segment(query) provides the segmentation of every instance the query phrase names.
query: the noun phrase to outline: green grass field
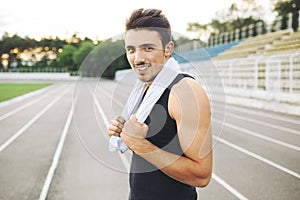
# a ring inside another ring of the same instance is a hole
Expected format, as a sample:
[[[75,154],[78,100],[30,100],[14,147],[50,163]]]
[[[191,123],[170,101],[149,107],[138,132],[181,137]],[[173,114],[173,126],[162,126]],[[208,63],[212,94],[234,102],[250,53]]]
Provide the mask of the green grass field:
[[[0,83],[0,102],[8,100],[13,98],[30,92],[52,85],[52,83]]]

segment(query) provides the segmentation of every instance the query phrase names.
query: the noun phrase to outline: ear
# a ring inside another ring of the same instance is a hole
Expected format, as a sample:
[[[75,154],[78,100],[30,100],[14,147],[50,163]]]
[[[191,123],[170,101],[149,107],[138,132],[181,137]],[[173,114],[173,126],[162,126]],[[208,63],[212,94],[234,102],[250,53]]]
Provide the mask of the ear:
[[[174,43],[175,42],[171,41],[166,45],[165,50],[165,57],[170,57],[172,54],[174,50]]]

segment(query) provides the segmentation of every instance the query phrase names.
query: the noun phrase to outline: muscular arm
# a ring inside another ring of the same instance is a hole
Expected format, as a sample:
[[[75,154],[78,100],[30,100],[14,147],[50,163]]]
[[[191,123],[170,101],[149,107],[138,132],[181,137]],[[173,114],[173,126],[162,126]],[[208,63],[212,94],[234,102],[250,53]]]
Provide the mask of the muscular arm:
[[[179,156],[163,150],[154,145],[147,140],[143,138],[132,137],[126,134],[121,134],[122,137],[127,144],[134,152],[150,162],[157,167],[163,172],[169,176],[177,180],[193,186],[202,187],[206,186],[210,180],[212,169],[211,133],[210,128],[210,106],[207,96],[203,90],[194,80],[187,78],[181,80],[178,84],[174,85],[171,91],[169,99],[169,112],[171,116],[177,122],[178,134],[180,144],[184,153],[184,156]]]

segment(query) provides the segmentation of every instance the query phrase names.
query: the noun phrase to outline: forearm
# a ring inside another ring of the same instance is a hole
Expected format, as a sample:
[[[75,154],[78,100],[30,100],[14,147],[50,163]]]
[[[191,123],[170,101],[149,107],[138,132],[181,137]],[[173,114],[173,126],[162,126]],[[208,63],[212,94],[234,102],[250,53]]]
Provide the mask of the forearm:
[[[199,187],[203,187],[207,185],[210,179],[211,173],[211,168],[206,165],[199,160],[194,160],[190,158],[184,156],[176,155],[161,149],[145,139],[142,139],[132,147],[134,152],[138,155],[142,157],[154,165],[167,175],[177,180],[186,184],[195,186]]]

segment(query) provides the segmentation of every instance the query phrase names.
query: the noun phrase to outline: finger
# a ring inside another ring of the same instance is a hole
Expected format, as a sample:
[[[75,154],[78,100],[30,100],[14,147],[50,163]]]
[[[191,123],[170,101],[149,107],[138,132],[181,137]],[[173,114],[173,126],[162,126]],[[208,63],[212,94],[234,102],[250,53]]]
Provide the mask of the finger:
[[[130,121],[134,123],[133,124],[137,125],[138,124],[142,124],[138,122],[137,119],[136,115],[131,115],[130,117]]]
[[[129,119],[124,125],[123,129],[121,130],[127,133],[130,132],[134,132],[135,129],[139,127],[139,126],[136,121],[132,120],[134,119]]]
[[[122,124],[126,123],[125,122],[125,120],[122,116],[118,116],[114,119],[117,121],[121,123]]]
[[[120,133],[113,131],[109,130],[111,131],[108,131],[108,133],[109,137],[114,136],[120,136]]]
[[[130,119],[134,121],[137,121],[136,115],[134,114],[130,116]]]
[[[111,120],[111,125],[117,126],[119,129],[122,129],[124,125],[118,121],[116,120]]]
[[[133,125],[140,127],[143,127],[148,126],[144,123],[141,123],[137,121],[137,119],[136,115],[131,115],[129,122],[130,121],[131,121]]]
[[[119,128],[119,127],[112,124],[109,125],[109,130],[112,131],[114,131],[118,133],[122,131],[122,128]]]

